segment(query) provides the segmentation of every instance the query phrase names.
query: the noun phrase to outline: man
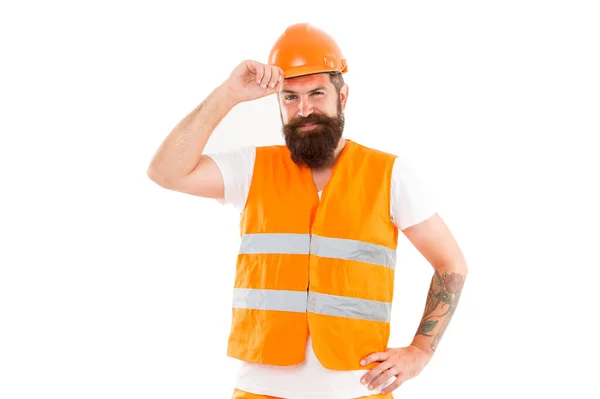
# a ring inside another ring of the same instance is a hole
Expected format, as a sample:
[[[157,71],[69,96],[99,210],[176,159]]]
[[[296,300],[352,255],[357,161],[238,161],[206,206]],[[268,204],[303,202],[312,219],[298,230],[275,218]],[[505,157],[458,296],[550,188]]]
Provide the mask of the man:
[[[147,172],[151,179],[165,188],[234,204],[241,212],[241,244],[237,264],[228,355],[242,361],[233,398],[309,398],[313,399],[390,398],[401,383],[418,375],[429,362],[457,306],[467,271],[466,261],[444,221],[432,209],[422,208],[415,176],[393,155],[369,148],[342,137],[348,89],[341,76],[347,71],[346,61],[334,40],[325,32],[309,24],[290,25],[272,48],[268,65],[249,60],[243,62],[203,102],[175,127],[159,148]],[[388,348],[397,230],[401,230],[435,269],[427,299],[423,318],[412,343],[404,348]],[[202,154],[208,139],[222,118],[237,104],[277,93],[286,145],[247,147],[225,154]]]

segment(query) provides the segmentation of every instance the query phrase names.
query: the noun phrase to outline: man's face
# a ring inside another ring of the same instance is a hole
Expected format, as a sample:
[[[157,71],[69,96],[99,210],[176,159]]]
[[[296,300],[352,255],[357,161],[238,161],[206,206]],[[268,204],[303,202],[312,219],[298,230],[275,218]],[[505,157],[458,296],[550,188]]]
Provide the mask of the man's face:
[[[331,82],[328,74],[322,73],[286,79],[279,94],[280,110],[283,125],[282,129],[286,144],[290,151],[292,159],[298,165],[313,168],[320,168],[332,164],[335,150],[343,133],[344,123],[343,110],[345,106],[347,95],[347,86],[344,86],[339,95]]]

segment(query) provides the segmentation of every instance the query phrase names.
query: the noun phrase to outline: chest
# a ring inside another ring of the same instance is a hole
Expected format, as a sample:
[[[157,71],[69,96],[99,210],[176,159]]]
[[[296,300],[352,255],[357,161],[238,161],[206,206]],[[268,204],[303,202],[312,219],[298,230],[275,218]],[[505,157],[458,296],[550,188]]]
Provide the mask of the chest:
[[[298,167],[282,156],[281,159],[274,154],[257,152],[255,167],[246,206],[241,216],[240,228],[243,233],[259,233],[270,232],[304,234],[311,232],[331,237],[346,237],[365,238],[364,235],[393,233],[393,224],[389,217],[389,192],[392,160],[377,154],[368,157],[360,154],[355,155],[351,153],[342,154],[333,168],[314,170]]]
[[[327,169],[327,170],[318,171],[314,170],[312,172],[312,176],[314,184],[317,190],[318,191],[322,191],[325,186],[329,181],[331,177],[332,170],[331,169]]]

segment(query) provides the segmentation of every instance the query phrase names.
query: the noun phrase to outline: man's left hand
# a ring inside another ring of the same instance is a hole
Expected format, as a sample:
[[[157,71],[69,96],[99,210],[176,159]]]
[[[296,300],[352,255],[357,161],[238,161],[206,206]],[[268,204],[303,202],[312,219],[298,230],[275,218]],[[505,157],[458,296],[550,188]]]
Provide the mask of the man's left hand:
[[[426,352],[413,345],[407,347],[399,348],[390,348],[383,352],[379,352],[373,353],[365,357],[361,362],[362,366],[375,362],[382,362],[366,373],[361,380],[362,384],[369,384],[369,389],[373,390],[385,383],[392,377],[397,377],[394,382],[381,391],[383,395],[391,392],[398,388],[402,383],[409,379],[417,376],[430,361],[432,354]]]

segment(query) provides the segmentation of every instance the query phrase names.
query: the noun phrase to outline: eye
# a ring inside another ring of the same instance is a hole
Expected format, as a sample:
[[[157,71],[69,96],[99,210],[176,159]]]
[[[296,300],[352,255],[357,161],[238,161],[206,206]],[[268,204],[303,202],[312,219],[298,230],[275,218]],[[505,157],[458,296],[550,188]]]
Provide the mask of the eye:
[[[325,94],[321,91],[317,91],[312,93],[316,95],[317,94]]]
[[[291,99],[297,97],[294,95],[289,95],[285,97],[285,100],[288,101]]]

